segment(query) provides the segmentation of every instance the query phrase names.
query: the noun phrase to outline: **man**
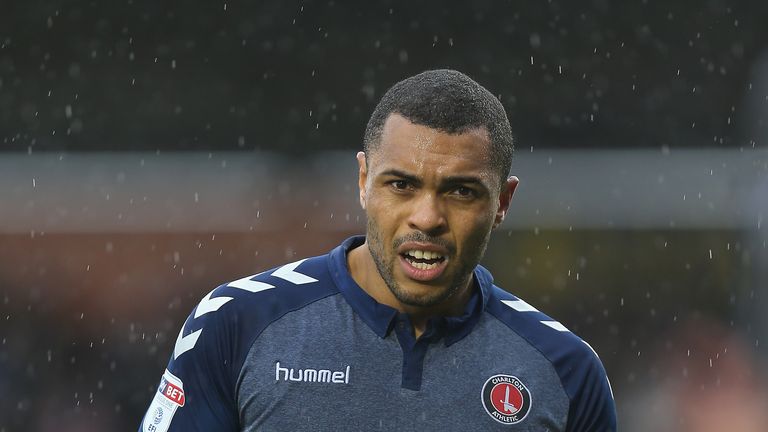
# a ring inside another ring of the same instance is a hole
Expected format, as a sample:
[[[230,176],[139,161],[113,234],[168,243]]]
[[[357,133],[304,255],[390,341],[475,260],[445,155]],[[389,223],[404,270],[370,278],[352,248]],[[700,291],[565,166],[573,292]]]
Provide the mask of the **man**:
[[[140,429],[144,431],[365,430],[448,430],[611,431],[616,429],[615,409],[610,387],[600,361],[589,346],[558,323],[512,295],[493,285],[490,273],[479,265],[493,228],[503,221],[519,179],[508,176],[512,156],[512,132],[502,105],[491,93],[462,73],[449,70],[428,71],[395,84],[382,98],[365,129],[364,152],[358,153],[360,202],[367,215],[367,236],[349,238],[327,255],[306,259],[222,285],[204,297],[183,326],[168,367]]]

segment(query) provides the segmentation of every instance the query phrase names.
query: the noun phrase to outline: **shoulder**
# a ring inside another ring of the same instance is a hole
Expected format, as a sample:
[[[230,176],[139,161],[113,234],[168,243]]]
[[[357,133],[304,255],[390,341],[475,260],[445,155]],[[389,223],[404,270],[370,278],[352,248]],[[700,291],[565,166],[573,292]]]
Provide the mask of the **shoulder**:
[[[606,430],[615,430],[615,410],[612,393],[606,372],[597,354],[588,343],[567,329],[564,325],[548,316],[523,300],[493,285],[486,308],[487,312],[493,316],[525,340],[536,349],[550,362],[560,379],[561,383],[571,402],[569,413],[569,430]]]
[[[565,389],[569,396],[573,398],[585,381],[595,379],[607,382],[607,377],[601,361],[590,345],[559,322],[540,311],[523,300],[493,285],[486,309],[492,315],[524,339],[547,358],[559,375]]]
[[[523,300],[509,293],[494,285],[491,289],[487,306],[487,311],[513,331],[525,339],[533,346],[540,351],[551,361],[563,356],[584,355],[594,357],[594,353],[583,340],[567,329],[564,325],[540,311]]]
[[[269,321],[279,318],[283,314],[302,307],[328,296],[339,292],[328,270],[328,256],[324,255],[300,260],[267,270],[258,274],[237,279],[222,285],[217,288],[204,298],[217,298],[227,302],[232,301],[232,312],[246,310],[249,315]]]
[[[328,271],[327,254],[297,261],[277,267],[258,274],[237,279],[219,286],[204,296],[189,316],[180,334],[175,347],[173,357],[177,359],[188,351],[200,349],[207,351],[226,351],[221,354],[234,364],[240,364],[250,346],[265,328],[288,313],[302,308],[324,298],[337,294],[338,290]]]
[[[163,421],[166,429],[173,418],[174,430],[234,430],[238,427],[237,396],[237,380],[249,350],[266,327],[287,314],[338,292],[329,274],[326,255],[294,262],[252,276],[244,277],[222,285],[209,292],[192,311],[179,333],[167,368],[149,411],[153,414],[156,409],[161,413],[153,421]],[[144,424],[149,430],[156,425],[148,425],[146,416]],[[184,407],[174,418],[176,409]]]

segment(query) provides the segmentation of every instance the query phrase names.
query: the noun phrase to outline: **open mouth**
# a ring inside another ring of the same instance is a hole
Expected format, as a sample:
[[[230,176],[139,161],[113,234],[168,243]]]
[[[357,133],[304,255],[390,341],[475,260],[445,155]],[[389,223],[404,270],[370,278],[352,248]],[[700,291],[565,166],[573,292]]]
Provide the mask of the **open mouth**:
[[[421,250],[408,250],[401,255],[408,264],[417,269],[422,270],[430,270],[435,269],[445,261],[445,257],[440,253],[436,252]]]

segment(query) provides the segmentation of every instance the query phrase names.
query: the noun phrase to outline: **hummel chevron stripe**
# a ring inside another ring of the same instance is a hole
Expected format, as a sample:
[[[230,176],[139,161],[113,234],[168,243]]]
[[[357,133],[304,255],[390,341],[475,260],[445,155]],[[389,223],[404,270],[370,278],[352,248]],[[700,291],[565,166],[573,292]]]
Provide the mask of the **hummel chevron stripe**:
[[[514,309],[519,312],[538,312],[537,309],[526,302],[522,300],[518,299],[519,300],[502,300],[502,303]]]
[[[224,297],[210,298],[214,291],[211,291],[201,300],[195,311],[194,317],[195,319],[201,316],[210,312],[215,312],[222,306],[233,299],[232,297]]]
[[[186,323],[185,323],[180,332],[177,338],[173,354],[174,360],[184,353],[188,351],[194,347],[202,331],[202,328],[186,336],[182,337]]]
[[[507,306],[519,312],[540,312],[536,308],[524,301],[519,299],[515,300],[502,300],[501,302]],[[540,324],[541,323],[555,330],[563,332],[568,332],[569,330],[563,325],[560,322],[552,320],[540,320]]]
[[[546,325],[558,331],[564,332],[568,332],[569,330],[563,325],[560,322],[556,321],[541,321],[541,323]]]
[[[287,264],[279,268],[272,273],[272,276],[279,278],[297,285],[317,282],[317,279],[294,270],[306,260],[300,260],[293,263]],[[212,298],[213,290],[202,299],[195,310],[193,318],[196,319],[205,314],[216,311],[234,298],[225,296]],[[177,338],[174,350],[174,360],[184,353],[194,348],[202,332],[202,328],[185,336],[182,336],[186,325],[186,321]],[[259,275],[258,274],[236,280],[227,284],[228,287],[242,289],[254,293],[275,288],[276,286],[263,282],[250,279]]]
[[[271,274],[272,276],[291,282],[297,285],[305,284],[315,282],[318,280],[294,270],[307,259],[303,259],[293,263],[287,264],[281,267]]]
[[[253,277],[257,275],[253,275],[243,278],[239,279],[235,281],[228,283],[227,286],[231,287],[245,290],[254,293],[274,288],[274,286],[263,282],[251,280],[252,276]]]
[[[193,318],[195,319],[210,312],[215,312],[222,306],[233,299],[232,297],[221,297],[211,298],[213,291],[212,289],[200,302],[195,310]],[[202,328],[185,336],[182,335],[186,326],[186,321],[177,338],[174,350],[174,360],[182,354],[191,349],[196,345],[197,341],[201,334]]]

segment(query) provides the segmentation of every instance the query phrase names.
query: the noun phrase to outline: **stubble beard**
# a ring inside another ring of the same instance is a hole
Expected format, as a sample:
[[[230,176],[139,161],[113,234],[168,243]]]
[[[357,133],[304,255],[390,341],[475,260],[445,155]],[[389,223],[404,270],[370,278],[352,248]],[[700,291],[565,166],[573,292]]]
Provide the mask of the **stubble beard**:
[[[468,285],[474,269],[484,254],[490,237],[490,231],[486,234],[477,247],[469,247],[468,250],[478,252],[458,263],[460,268],[447,288],[441,289],[436,287],[433,295],[415,295],[402,287],[395,279],[394,273],[397,257],[396,251],[398,246],[407,241],[421,241],[442,244],[448,248],[450,252],[455,252],[455,247],[448,245],[438,239],[432,238],[420,232],[395,240],[391,246],[394,256],[388,263],[385,259],[385,253],[384,246],[380,231],[375,220],[369,216],[367,220],[367,229],[366,240],[369,251],[380,275],[391,292],[400,303],[411,306],[422,307],[432,307],[440,304]],[[452,253],[452,257],[458,258]]]

